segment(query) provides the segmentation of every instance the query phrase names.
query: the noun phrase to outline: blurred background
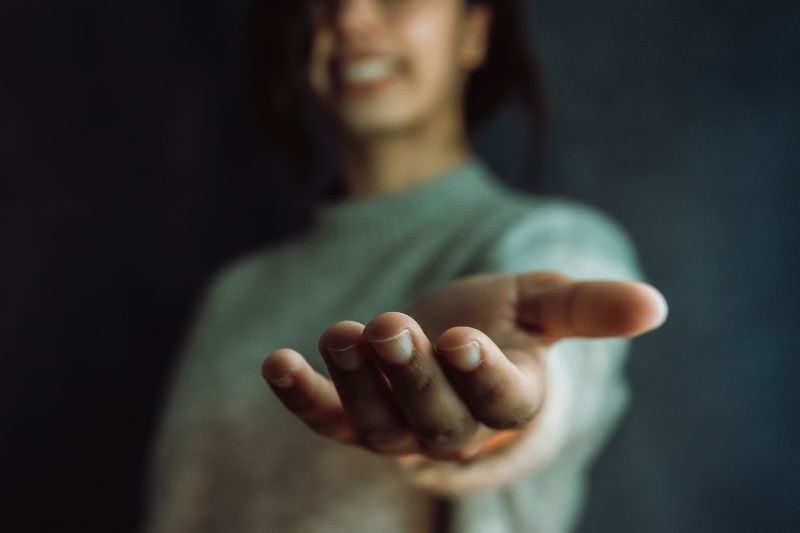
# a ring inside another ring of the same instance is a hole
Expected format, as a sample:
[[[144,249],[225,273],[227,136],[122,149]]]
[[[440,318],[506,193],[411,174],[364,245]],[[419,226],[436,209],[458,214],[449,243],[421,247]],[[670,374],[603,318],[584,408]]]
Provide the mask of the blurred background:
[[[0,503],[6,531],[131,532],[140,514],[142,475],[164,378],[202,282],[234,255],[297,231],[309,220],[310,199],[293,193],[279,154],[264,143],[245,101],[241,75],[245,1],[128,0],[71,2],[10,0],[0,6],[0,371]],[[499,176],[522,190],[575,197],[604,209],[630,229],[649,279],[669,299],[671,315],[665,327],[636,341],[628,370],[635,400],[622,425],[592,471],[592,489],[580,532],[796,532],[800,518],[798,284],[800,268],[800,3],[788,1],[741,2],[728,0],[541,0],[524,4],[531,42],[543,64],[553,117],[546,157],[538,177],[523,156],[530,135],[513,102],[476,136],[479,149]]]

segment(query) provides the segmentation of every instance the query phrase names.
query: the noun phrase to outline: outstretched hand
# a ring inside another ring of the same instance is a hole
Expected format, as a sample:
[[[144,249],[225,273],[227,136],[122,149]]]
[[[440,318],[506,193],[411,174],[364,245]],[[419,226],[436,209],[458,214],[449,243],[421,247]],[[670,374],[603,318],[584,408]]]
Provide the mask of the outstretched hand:
[[[389,311],[376,316],[366,325],[347,320],[334,323],[322,333],[317,346],[329,370],[330,379],[316,373],[300,353],[286,347],[273,351],[263,362],[261,372],[282,404],[316,432],[344,443],[355,444],[385,455],[420,454],[438,460],[464,460],[499,444],[532,422],[542,407],[546,394],[545,369],[547,349],[556,341],[570,337],[631,337],[661,326],[668,312],[663,296],[650,285],[638,282],[606,281],[576,281],[560,273],[547,271],[518,274],[480,274],[458,279],[416,301],[405,313]]]

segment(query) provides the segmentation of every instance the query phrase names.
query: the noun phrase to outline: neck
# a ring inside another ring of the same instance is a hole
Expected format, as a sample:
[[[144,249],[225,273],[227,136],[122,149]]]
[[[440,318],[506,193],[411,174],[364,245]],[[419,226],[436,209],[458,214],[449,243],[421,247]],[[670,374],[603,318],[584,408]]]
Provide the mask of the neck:
[[[388,194],[399,191],[435,178],[439,174],[465,161],[472,153],[463,125],[456,120],[451,123],[442,122],[401,132],[371,136],[367,138],[343,135],[341,142],[346,195],[350,197],[359,197]]]

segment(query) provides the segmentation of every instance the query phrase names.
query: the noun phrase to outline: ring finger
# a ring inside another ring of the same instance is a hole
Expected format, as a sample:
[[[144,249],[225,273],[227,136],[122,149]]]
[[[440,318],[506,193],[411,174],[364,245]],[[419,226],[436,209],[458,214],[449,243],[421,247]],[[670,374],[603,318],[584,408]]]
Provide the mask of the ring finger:
[[[339,395],[344,409],[366,446],[380,453],[393,454],[412,453],[419,450],[419,444],[394,400],[385,379],[370,354],[369,347],[362,338],[363,325],[353,321],[342,321],[334,324],[324,331],[319,340],[318,347],[328,369],[330,376]]]
[[[394,397],[429,455],[442,459],[462,459],[476,453],[479,447],[478,434],[479,424],[446,377],[435,355],[433,345],[417,322],[411,316],[398,312],[387,312],[377,316],[365,327],[364,334],[371,346],[373,356],[391,384]]]

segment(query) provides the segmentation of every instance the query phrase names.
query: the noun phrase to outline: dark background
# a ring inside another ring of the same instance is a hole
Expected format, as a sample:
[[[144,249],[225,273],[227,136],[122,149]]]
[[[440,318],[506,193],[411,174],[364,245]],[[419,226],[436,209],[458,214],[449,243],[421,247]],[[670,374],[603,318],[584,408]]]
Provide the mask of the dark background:
[[[292,194],[277,154],[262,143],[242,96],[241,55],[244,3],[167,1],[64,2],[14,0],[0,7],[0,355],[1,359],[0,516],[17,531],[133,531],[140,508],[141,475],[161,387],[182,328],[203,281],[234,254],[288,234],[309,219],[309,200]],[[582,532],[716,532],[795,531],[800,520],[800,442],[797,323],[800,148],[800,3],[791,1],[743,2],[716,0],[540,0],[527,15],[531,39],[544,65],[554,119],[540,186],[534,186],[523,154],[529,133],[512,105],[478,136],[480,149],[499,174],[521,189],[568,195],[590,202],[620,219],[635,239],[650,281],[665,293],[672,311],[665,327],[637,341],[629,368],[634,397],[630,413],[595,467]]]

